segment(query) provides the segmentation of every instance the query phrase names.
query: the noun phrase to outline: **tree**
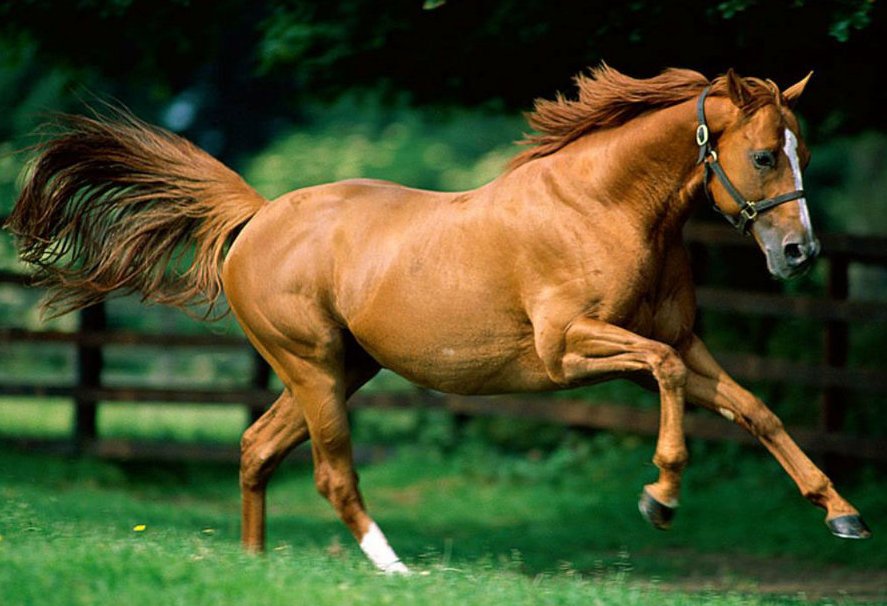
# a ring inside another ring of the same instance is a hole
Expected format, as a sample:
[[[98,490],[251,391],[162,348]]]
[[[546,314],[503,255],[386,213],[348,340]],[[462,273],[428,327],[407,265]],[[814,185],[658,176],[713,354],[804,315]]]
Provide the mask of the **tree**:
[[[331,98],[355,87],[381,89],[392,95],[407,92],[416,103],[487,104],[527,109],[535,96],[551,96],[556,90],[569,91],[569,77],[602,59],[630,74],[651,75],[668,66],[692,67],[712,77],[732,66],[745,73],[768,76],[785,85],[816,69],[815,93],[805,100],[804,114],[831,128],[887,127],[882,109],[887,97],[871,59],[879,53],[884,34],[884,7],[869,0],[795,0],[791,1],[729,0],[714,4],[700,0],[605,2],[601,0],[494,0],[450,1],[394,0],[382,4],[373,0],[283,0],[266,4],[235,0],[181,0],[159,3],[142,0],[82,0],[60,3],[49,0],[16,0],[0,5],[0,33],[6,45],[32,52],[45,69],[58,65],[85,80],[137,107],[173,97],[185,91],[201,99],[209,122],[229,124],[249,146],[274,126],[273,116],[292,115],[306,98]]]

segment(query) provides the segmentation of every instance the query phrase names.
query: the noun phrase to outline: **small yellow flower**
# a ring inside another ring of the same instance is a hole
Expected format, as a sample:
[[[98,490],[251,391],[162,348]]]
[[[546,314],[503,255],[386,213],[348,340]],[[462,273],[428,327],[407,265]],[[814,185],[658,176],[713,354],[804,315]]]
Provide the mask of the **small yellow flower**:
[[[131,529],[135,532],[143,532],[146,530],[147,526],[144,524],[137,524]]]

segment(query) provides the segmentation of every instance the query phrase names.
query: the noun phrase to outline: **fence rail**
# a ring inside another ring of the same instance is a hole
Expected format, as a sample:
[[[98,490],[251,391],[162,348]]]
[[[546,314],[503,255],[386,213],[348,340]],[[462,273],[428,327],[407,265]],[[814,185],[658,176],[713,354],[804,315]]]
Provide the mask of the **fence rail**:
[[[777,318],[802,318],[823,322],[824,356],[819,362],[808,363],[755,355],[718,352],[718,357],[730,373],[742,380],[771,381],[821,389],[820,422],[817,427],[790,428],[799,443],[810,451],[848,457],[887,461],[887,439],[858,437],[844,432],[845,394],[854,391],[887,394],[887,371],[883,368],[847,368],[850,328],[862,319],[866,322],[887,322],[887,302],[848,301],[849,267],[855,262],[887,269],[887,238],[840,235],[823,236],[823,256],[828,260],[829,284],[827,296],[817,297],[743,291],[702,285],[697,292],[700,313],[721,312]],[[105,346],[179,348],[251,351],[244,338],[219,335],[148,334],[107,328],[106,309],[102,304],[80,311],[80,328],[75,332],[35,331],[12,327],[0,329],[0,343],[68,344],[77,350],[77,379],[74,384],[50,385],[27,382],[0,382],[0,396],[72,398],[76,407],[73,436],[64,447],[118,458],[151,457],[223,458],[236,457],[236,448],[189,445],[161,445],[100,439],[96,426],[96,411],[102,402],[229,404],[248,407],[255,416],[277,396],[269,387],[270,370],[257,356],[251,378],[241,387],[231,389],[110,386],[103,383]],[[419,391],[402,395],[357,393],[351,406],[385,408],[416,406],[441,408],[459,416],[504,416],[533,419],[584,428],[602,428],[653,436],[658,430],[659,412],[617,403],[595,403],[561,398],[513,397],[474,398],[433,395]],[[685,234],[692,251],[704,253],[717,248],[754,248],[754,243],[716,225],[690,224]],[[749,441],[753,438],[715,416],[690,412],[686,420],[687,435],[712,440]],[[0,271],[0,283],[24,288],[31,282],[27,276]]]

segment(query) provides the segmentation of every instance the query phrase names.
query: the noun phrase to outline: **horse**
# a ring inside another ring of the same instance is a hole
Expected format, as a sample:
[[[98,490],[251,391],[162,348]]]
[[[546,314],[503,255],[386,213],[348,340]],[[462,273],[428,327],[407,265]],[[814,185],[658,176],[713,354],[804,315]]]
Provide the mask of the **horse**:
[[[578,97],[536,101],[526,147],[497,179],[469,192],[431,192],[380,180],[354,179],[295,190],[269,202],[234,172],[178,135],[144,123],[127,112],[64,117],[61,130],[40,144],[7,226],[17,237],[22,259],[32,265],[48,289],[45,308],[58,315],[118,294],[138,293],[145,299],[208,315],[222,294],[249,340],[286,386],[275,402],[244,434],[241,442],[242,543],[251,552],[264,550],[266,487],[273,472],[292,449],[310,439],[316,485],[376,568],[389,573],[409,573],[367,511],[355,473],[346,404],[350,397],[384,367],[426,388],[458,394],[492,394],[557,390],[623,377],[659,390],[662,415],[653,459],[659,478],[642,490],[638,509],[655,528],[668,529],[678,504],[682,472],[689,459],[682,424],[685,401],[715,411],[754,435],[785,469],[805,498],[825,511],[827,527],[840,538],[867,538],[871,532],[858,512],[791,439],[779,418],[720,367],[693,329],[696,304],[688,254],[682,240],[682,228],[694,209],[709,201],[735,228],[754,237],[774,277],[789,278],[806,270],[819,251],[803,191],[802,172],[810,158],[793,111],[810,75],[782,91],[772,80],[739,76],[732,69],[711,81],[696,71],[675,68],[638,80],[604,64],[576,77]]]

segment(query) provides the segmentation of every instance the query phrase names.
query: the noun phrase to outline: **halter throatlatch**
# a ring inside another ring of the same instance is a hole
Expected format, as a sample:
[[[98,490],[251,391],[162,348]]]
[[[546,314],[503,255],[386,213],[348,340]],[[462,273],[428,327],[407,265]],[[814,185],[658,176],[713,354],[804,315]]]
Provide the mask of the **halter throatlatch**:
[[[704,102],[711,89],[710,85],[702,91],[697,103],[697,119],[696,142],[699,147],[698,164],[703,163],[705,168],[703,188],[713,207],[720,214],[741,233],[746,234],[760,213],[787,202],[805,197],[804,190],[796,190],[777,196],[756,201],[747,200],[730,181],[719,161],[717,152],[712,147],[709,129],[705,119]],[[725,189],[737,204],[740,210],[738,216],[733,216],[722,211],[715,202],[709,188],[709,181],[713,172]]]

